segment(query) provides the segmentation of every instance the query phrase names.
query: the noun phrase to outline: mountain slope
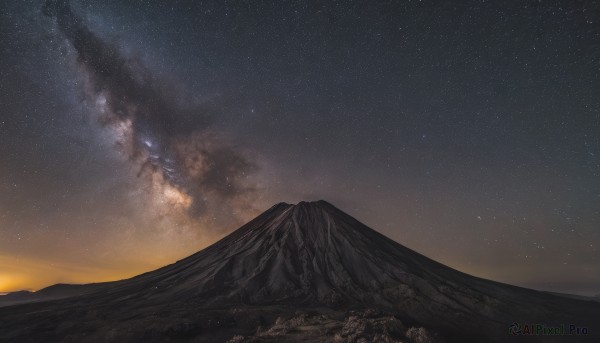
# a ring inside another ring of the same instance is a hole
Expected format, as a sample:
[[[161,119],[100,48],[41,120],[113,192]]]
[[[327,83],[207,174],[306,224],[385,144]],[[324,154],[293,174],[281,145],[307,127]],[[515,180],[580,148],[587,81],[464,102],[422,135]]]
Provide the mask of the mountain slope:
[[[102,287],[102,283],[97,283],[93,284],[56,284],[39,290],[35,292],[25,291],[27,290],[22,291],[12,292],[3,296],[0,296],[0,307],[5,306],[23,303],[44,301],[65,298],[90,293]]]
[[[224,313],[223,309],[238,306],[260,312],[256,323],[244,324],[240,332],[256,331],[256,326],[268,325],[281,313],[292,313],[298,309],[318,309],[322,312],[374,308],[399,318],[404,324],[425,326],[441,333],[449,340],[476,337],[484,341],[506,341],[509,324],[514,323],[537,323],[550,325],[575,324],[581,327],[600,327],[600,303],[580,301],[476,278],[454,270],[414,252],[367,227],[327,202],[300,202],[296,205],[278,204],[215,244],[172,265],[126,280],[98,285],[93,293],[45,303],[0,308],[0,319],[5,319],[9,310],[17,314],[10,323],[19,326],[32,319],[40,321],[58,314],[67,315],[73,311],[101,313],[105,325],[145,322],[149,313],[165,311],[164,317],[175,324],[195,316],[199,308],[214,312],[197,320],[232,322],[234,328],[242,319]],[[27,323],[31,329],[13,331],[8,337],[18,337],[25,332],[48,332]],[[202,337],[191,322],[185,333]],[[37,313],[44,306],[53,310],[45,315]],[[568,336],[571,341],[591,337]]]

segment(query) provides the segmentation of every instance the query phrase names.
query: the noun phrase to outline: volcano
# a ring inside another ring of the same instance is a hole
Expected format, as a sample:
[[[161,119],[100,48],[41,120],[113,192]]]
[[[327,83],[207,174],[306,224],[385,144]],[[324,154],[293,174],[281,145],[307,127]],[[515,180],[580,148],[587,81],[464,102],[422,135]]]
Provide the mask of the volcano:
[[[507,285],[470,276],[427,258],[376,232],[325,201],[276,205],[213,245],[171,265],[125,280],[72,287],[61,285],[61,292],[53,291],[54,298],[26,296],[26,303],[8,305],[0,308],[0,341],[31,342],[74,341],[93,341],[261,342],[293,341],[298,342],[410,342],[461,341],[498,342],[521,340],[529,342],[596,341],[600,330],[600,303]]]

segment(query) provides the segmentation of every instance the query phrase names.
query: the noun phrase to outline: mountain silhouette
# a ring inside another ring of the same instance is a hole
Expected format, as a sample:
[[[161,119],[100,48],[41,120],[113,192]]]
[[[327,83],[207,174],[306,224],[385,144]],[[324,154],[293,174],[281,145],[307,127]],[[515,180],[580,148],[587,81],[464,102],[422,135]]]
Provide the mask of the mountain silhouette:
[[[234,342],[315,341],[357,342],[361,339],[384,342],[401,341],[505,341],[520,340],[531,342],[592,341],[598,337],[594,331],[600,330],[600,302],[574,299],[486,280],[468,275],[434,261],[378,233],[325,201],[276,205],[221,240],[195,254],[168,266],[125,280],[69,288],[63,284],[52,299],[28,295],[25,304],[0,307],[0,341],[180,341],[209,342],[230,340]],[[520,326],[533,324],[585,328],[586,335],[514,335]]]

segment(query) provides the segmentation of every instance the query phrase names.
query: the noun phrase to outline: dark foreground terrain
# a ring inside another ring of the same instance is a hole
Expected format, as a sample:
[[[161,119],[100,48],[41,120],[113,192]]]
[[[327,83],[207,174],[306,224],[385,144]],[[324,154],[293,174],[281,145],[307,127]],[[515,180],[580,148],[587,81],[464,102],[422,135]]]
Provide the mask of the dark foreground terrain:
[[[457,271],[429,259],[381,235],[324,201],[294,204],[278,204],[215,244],[177,263],[127,280],[75,287],[64,285],[54,286],[51,293],[11,295],[0,310],[0,341],[15,342],[359,342],[557,342],[600,341],[600,303],[564,297],[476,278]],[[514,322],[513,332],[528,330],[523,325],[565,326],[565,333],[552,330],[552,335],[511,335],[509,328]],[[587,331],[586,335],[568,335],[571,324]]]

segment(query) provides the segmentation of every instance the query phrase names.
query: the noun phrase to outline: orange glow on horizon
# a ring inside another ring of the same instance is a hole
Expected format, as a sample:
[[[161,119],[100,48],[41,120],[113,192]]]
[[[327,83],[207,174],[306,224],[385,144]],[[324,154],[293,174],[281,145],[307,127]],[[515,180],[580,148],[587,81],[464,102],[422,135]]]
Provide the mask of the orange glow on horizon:
[[[97,267],[93,266],[81,266],[53,263],[48,261],[33,259],[20,259],[9,256],[4,256],[0,255],[0,294],[25,290],[32,291],[36,291],[58,283],[79,284],[113,281],[125,279],[153,270],[176,261],[176,259],[165,261],[160,258],[153,260],[148,259],[145,263],[134,263],[130,262],[130,265]]]

